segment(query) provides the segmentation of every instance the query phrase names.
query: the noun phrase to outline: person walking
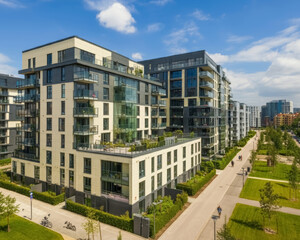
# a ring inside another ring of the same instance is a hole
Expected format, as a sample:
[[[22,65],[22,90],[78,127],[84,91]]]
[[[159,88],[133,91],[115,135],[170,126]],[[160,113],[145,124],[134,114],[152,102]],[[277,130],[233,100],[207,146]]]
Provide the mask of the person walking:
[[[219,216],[220,217],[221,216],[222,208],[221,209],[220,204],[217,209]]]
[[[234,161],[232,159],[231,164],[233,168],[234,166]]]

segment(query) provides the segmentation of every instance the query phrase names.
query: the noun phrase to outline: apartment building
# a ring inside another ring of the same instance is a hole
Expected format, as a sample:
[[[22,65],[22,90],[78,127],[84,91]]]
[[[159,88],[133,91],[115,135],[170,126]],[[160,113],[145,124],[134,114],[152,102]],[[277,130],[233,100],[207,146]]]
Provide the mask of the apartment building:
[[[225,147],[229,146],[229,139],[228,110],[230,95],[230,82],[223,71],[221,66],[216,64],[208,55],[205,51],[199,51],[143,61],[139,63],[144,64],[145,73],[153,77],[158,78],[163,85],[167,90],[166,96],[167,104],[167,126],[170,131],[181,130],[186,133],[194,132],[198,136],[202,137],[202,154],[204,159],[210,159],[217,154],[225,152]]]
[[[0,74],[0,161],[7,158],[11,157],[16,145],[17,125],[21,123],[18,113],[21,109],[22,105],[14,103],[14,97],[18,95],[18,90],[16,86],[16,82],[20,79],[9,75],[4,74]]]
[[[250,116],[250,128],[260,128],[261,126],[261,108],[258,106],[249,106]]]
[[[78,37],[74,36],[24,51],[20,73],[25,75],[25,79],[19,82],[18,87],[25,92],[17,98],[19,102],[24,102],[24,120],[21,127],[22,134],[19,138],[19,144],[13,159],[12,170],[14,177],[28,183],[41,183],[43,190],[50,189],[58,193],[64,188],[68,197],[74,196],[75,201],[98,208],[103,205],[105,210],[114,214],[122,214],[127,210],[131,213],[142,211],[159,195],[165,195],[164,189],[172,188],[176,183],[190,178],[199,167],[201,160],[201,138],[166,138],[159,148],[142,152],[141,139],[156,140],[166,127],[166,92],[158,79],[144,75],[144,66],[121,55]],[[131,146],[134,143],[140,151],[135,151]]]
[[[291,126],[294,120],[295,119],[299,117],[299,113],[294,113],[296,114],[290,113],[291,114],[286,113],[288,114],[276,114],[278,115],[274,116],[274,120],[273,120],[275,128],[276,127],[287,126]]]

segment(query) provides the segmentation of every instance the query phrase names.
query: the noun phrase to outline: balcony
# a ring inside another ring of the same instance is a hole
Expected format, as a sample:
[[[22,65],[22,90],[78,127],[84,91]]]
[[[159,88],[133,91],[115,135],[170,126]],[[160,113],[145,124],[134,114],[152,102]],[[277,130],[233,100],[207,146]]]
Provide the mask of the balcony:
[[[166,96],[166,90],[161,88],[156,87],[158,86],[153,86],[152,84],[151,93],[153,95],[162,96]]]
[[[87,71],[78,71],[80,72],[75,72],[74,75],[74,82],[87,83],[98,83],[99,81],[99,76],[98,74],[90,73]]]
[[[35,102],[40,100],[40,95],[38,94],[28,94],[24,95],[19,95],[14,97],[14,101],[15,103],[30,102]]]
[[[200,81],[199,86],[199,87],[207,89],[213,89],[214,87],[213,83],[205,81]]]
[[[0,146],[8,145],[10,144],[3,139],[1,139],[0,142]]]
[[[37,154],[24,152],[21,150],[17,150],[19,149],[15,150],[14,154],[12,155],[16,158],[25,159],[31,161],[39,162],[39,158],[35,155]]]
[[[35,78],[31,78],[29,79],[25,79],[18,81],[17,82],[17,88],[21,89],[32,88],[39,87],[40,85],[39,79]]]
[[[0,151],[1,156],[3,154],[7,154],[12,152],[8,150],[7,147],[2,147],[1,146]]]
[[[203,72],[199,72],[199,77],[202,78],[210,80],[214,80],[213,74],[209,73],[211,72],[205,71],[201,71]]]
[[[104,181],[110,182],[123,185],[129,186],[129,174],[127,173],[118,172],[116,171],[102,170],[101,176],[101,180]]]
[[[0,99],[0,104],[8,104],[9,103],[8,99],[2,98],[4,99]]]
[[[200,92],[199,95],[201,97],[210,98],[214,98],[214,94],[211,92]]]
[[[0,91],[0,96],[8,96],[8,92],[6,91]]]
[[[38,112],[34,109],[24,109],[20,110],[17,110],[17,115],[21,117],[35,117],[37,113]]]
[[[74,91],[74,99],[91,100],[98,100],[98,92],[96,91],[84,89],[78,89]]]
[[[152,129],[161,129],[166,128],[166,123],[162,123],[160,124],[156,123],[152,123],[151,126]]]
[[[212,143],[208,144],[203,144],[202,147],[203,148],[209,149],[213,147],[215,145]]]
[[[36,142],[35,139],[31,138],[26,138],[20,143],[23,144],[25,146],[36,146]]]
[[[1,122],[0,125],[0,129],[7,129],[8,127],[7,122]]]
[[[74,108],[74,112],[73,113],[74,117],[94,117],[98,116],[98,113],[96,108],[92,107],[76,107],[78,108]]]
[[[7,113],[8,111],[8,110],[7,106],[3,105],[5,106],[0,107],[0,113]]]
[[[154,107],[166,107],[166,100],[161,100],[157,101],[152,101],[151,105]]]
[[[75,126],[74,127],[74,135],[93,135],[98,133],[98,126],[82,125],[77,125]]]

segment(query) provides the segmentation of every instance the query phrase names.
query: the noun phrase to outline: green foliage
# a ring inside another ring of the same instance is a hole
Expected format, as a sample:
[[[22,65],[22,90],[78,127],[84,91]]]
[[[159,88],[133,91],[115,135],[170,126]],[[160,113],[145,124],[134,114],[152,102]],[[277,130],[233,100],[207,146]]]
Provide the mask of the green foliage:
[[[288,176],[290,187],[294,190],[294,194],[296,200],[297,198],[297,191],[299,180],[299,172],[298,168],[296,164],[296,161],[293,161],[293,163],[291,167],[291,169],[288,174]]]
[[[117,240],[122,240],[121,230],[120,232],[119,230],[119,234]]]
[[[194,138],[195,134],[194,132],[191,132],[190,135],[191,138]]]
[[[175,130],[174,135],[178,137],[182,137],[183,135],[183,131],[181,130]]]
[[[184,183],[181,183],[177,184],[176,188],[184,191],[187,192],[188,195],[191,196],[195,195],[202,187],[214,177],[216,173],[216,169],[214,169],[209,173],[204,176],[201,176],[199,172],[192,178],[188,181]]]
[[[216,169],[220,169],[223,170],[228,164],[228,163],[232,161],[232,160],[240,150],[239,148],[235,147],[231,149],[225,154],[225,156],[221,159],[223,160],[214,160],[212,161],[215,166]]]
[[[133,220],[132,218],[126,219],[125,218],[108,213],[77,203],[67,200],[66,203],[66,209],[72,212],[85,216],[87,216],[89,210],[94,212],[95,214],[96,219],[101,222],[114,226],[126,231],[133,232]]]
[[[284,180],[288,180],[287,175],[288,177],[288,172],[290,171],[291,167],[290,165],[279,163],[274,167],[267,166],[266,162],[264,161],[255,161],[253,168],[250,174],[250,176],[264,178],[277,179]]]
[[[226,215],[225,218],[225,223],[224,223],[222,228],[217,232],[217,239],[220,240],[235,240],[236,238],[232,235],[229,227],[226,220]]]
[[[53,197],[53,194],[48,192],[41,192],[43,193],[32,191],[33,193],[33,197],[38,200],[49,203],[49,204],[56,205],[64,201],[64,193],[61,194],[56,196],[55,194]],[[0,187],[16,192],[29,197],[30,195],[30,189],[26,187],[15,184],[8,181],[6,181],[0,180]]]
[[[90,210],[88,210],[86,220],[82,225],[83,228],[86,232],[88,236],[88,240],[91,233],[94,240],[94,233],[96,233],[98,229],[97,219],[94,211]]]
[[[7,232],[10,232],[10,217],[19,212],[19,205],[16,205],[16,199],[12,197],[9,196],[11,195],[7,195],[6,198],[0,191],[0,203],[1,201],[0,208],[0,218],[3,217],[7,219]]]
[[[1,159],[0,162],[0,166],[3,166],[11,164],[11,158],[7,158],[9,159]]]
[[[213,162],[209,161],[202,161],[200,167],[201,171],[205,171],[203,172],[208,173],[210,172],[215,168]]]
[[[173,135],[173,133],[171,132],[164,132],[164,136],[167,137],[172,137]]]

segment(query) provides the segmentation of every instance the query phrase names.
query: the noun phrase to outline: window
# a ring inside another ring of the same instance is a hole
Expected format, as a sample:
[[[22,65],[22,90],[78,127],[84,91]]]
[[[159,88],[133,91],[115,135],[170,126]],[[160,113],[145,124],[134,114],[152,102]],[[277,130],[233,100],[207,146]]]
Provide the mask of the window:
[[[95,55],[89,52],[82,50],[80,50],[80,59],[84,61],[86,61],[91,63],[95,63]]]
[[[145,83],[145,92],[149,92],[149,84],[147,83]]]
[[[73,187],[74,185],[74,171],[70,170],[69,171],[69,187]]]
[[[149,126],[149,119],[145,119],[145,128],[148,128]]]
[[[24,177],[25,173],[25,164],[23,163],[21,163],[21,175],[23,175]]]
[[[103,78],[103,84],[105,84],[109,85],[109,74],[108,73],[104,73]]]
[[[52,63],[52,53],[48,54],[47,55],[47,65],[51,65]]]
[[[145,104],[148,105],[149,103],[149,96],[147,95],[145,95]]]
[[[73,154],[69,154],[69,168],[74,168],[74,155]]]
[[[174,150],[174,162],[177,162],[177,150]]]
[[[167,155],[167,165],[170,165],[171,163],[171,152],[168,152]]]
[[[50,151],[46,151],[46,163],[48,164],[52,164],[52,152]]]
[[[186,161],[183,161],[183,172],[187,171],[186,170]]]
[[[171,181],[171,168],[170,168],[168,169],[167,170],[167,182]]]
[[[195,153],[197,153],[197,144],[195,142]]]
[[[186,158],[186,147],[183,147],[183,158]]]
[[[108,103],[104,103],[103,106],[103,115],[109,115],[109,104]]]
[[[141,107],[137,106],[137,116],[140,116],[140,108]]]
[[[52,83],[52,69],[48,69],[50,70],[47,70],[47,83]]]
[[[151,172],[153,173],[155,170],[155,157],[152,157],[151,160]]]
[[[137,91],[140,91],[140,82],[138,80],[137,85]]]
[[[60,166],[64,167],[65,165],[65,153],[60,153]]]
[[[140,104],[140,94],[137,94],[137,103]]]
[[[137,128],[140,128],[140,120],[141,119],[137,118]]]
[[[47,118],[47,129],[48,131],[52,130],[52,118]]]
[[[65,81],[65,67],[62,67],[61,70],[61,81]]]
[[[157,158],[157,170],[160,170],[162,167],[162,155],[158,155]]]
[[[65,98],[65,84],[62,84],[61,87],[61,98]]]
[[[61,50],[63,51],[58,51],[58,63],[60,63],[64,61],[66,53],[66,50]]]
[[[65,182],[65,169],[60,169],[60,185],[63,186],[64,186]]]
[[[51,147],[52,145],[52,134],[46,134],[46,145],[47,147]]]
[[[108,118],[104,118],[103,121],[103,130],[109,130],[109,119]]]
[[[191,154],[194,154],[194,146],[195,145],[191,144]]]
[[[52,179],[52,167],[48,166],[46,168],[46,181],[49,183],[51,183]]]
[[[151,191],[153,192],[155,188],[155,178],[153,175],[151,178]]]
[[[31,59],[28,59],[28,69],[31,68]]]
[[[198,142],[198,146],[199,152],[201,150],[200,146],[201,142]]]
[[[194,165],[194,157],[192,157],[191,160],[191,167],[195,166]]]
[[[157,188],[161,187],[162,185],[162,173],[158,173],[157,176]]]
[[[109,88],[103,88],[103,99],[105,100],[109,100]]]
[[[47,115],[52,115],[52,102],[47,102]]]
[[[38,166],[34,166],[34,178],[38,180],[39,180],[40,176],[40,167]]]
[[[145,160],[141,161],[139,163],[139,178],[143,178],[145,175]]]
[[[177,176],[177,165],[175,165],[174,168],[174,178],[178,177]]]
[[[84,158],[84,173],[91,174],[91,158]]]
[[[61,115],[65,115],[65,101],[61,101]]]
[[[147,107],[145,107],[145,116],[149,116],[149,108]]]
[[[65,131],[65,118],[59,118],[59,129],[57,130],[61,131]]]
[[[145,196],[145,181],[141,182],[139,184],[139,198],[140,198]]]
[[[170,74],[170,78],[181,78],[182,77],[182,73],[180,69],[179,71],[172,71]]]
[[[91,190],[91,178],[85,177],[83,178],[84,184],[84,191],[86,192],[90,192]]]
[[[17,162],[15,161],[13,161],[13,173],[17,173]]]
[[[36,64],[36,58],[33,58],[33,68],[35,68]]]
[[[61,136],[61,148],[65,148],[65,136],[63,133]]]
[[[47,86],[47,99],[52,99],[52,86]]]

